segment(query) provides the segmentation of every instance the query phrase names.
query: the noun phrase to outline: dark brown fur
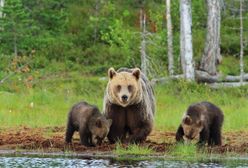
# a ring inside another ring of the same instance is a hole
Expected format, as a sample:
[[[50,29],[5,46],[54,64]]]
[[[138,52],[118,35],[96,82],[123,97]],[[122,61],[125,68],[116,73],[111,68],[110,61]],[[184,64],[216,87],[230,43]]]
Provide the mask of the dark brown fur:
[[[183,137],[185,134],[183,126],[184,126],[193,130],[188,131],[191,133],[186,137],[189,139],[193,139],[192,135],[194,134],[193,129],[197,129],[201,127],[199,135],[199,140],[198,144],[203,145],[207,143],[208,143],[209,146],[216,145],[220,145],[222,144],[221,139],[221,129],[223,124],[224,118],[223,111],[215,105],[209,102],[201,102],[192,105],[188,108],[186,113],[184,118],[177,131],[176,136],[176,141],[184,141]]]
[[[106,92],[105,95],[104,106],[106,117],[112,119],[113,122],[110,128],[110,131],[108,135],[108,138],[111,143],[113,143],[119,140],[123,142],[139,143],[145,141],[147,136],[149,135],[152,130],[155,111],[155,101],[153,93],[153,90],[145,76],[141,73],[140,79],[143,83],[142,88],[138,88],[142,91],[145,90],[147,94],[143,94],[143,96],[148,96],[143,98],[141,102],[129,105],[125,107],[118,104],[111,103],[106,97]],[[131,73],[133,70],[124,68],[117,71],[118,72],[127,72]],[[147,110],[146,105],[152,110]]]
[[[108,108],[109,108],[108,114],[108,118],[111,118],[113,122],[110,128],[110,131],[108,135],[108,139],[109,139],[111,143],[113,143],[119,140],[123,142],[135,142],[137,143],[142,142],[146,140],[146,138],[152,130],[152,126],[153,124],[151,120],[142,120],[142,114],[138,112],[142,109],[142,105],[140,104],[135,105],[131,105],[127,107],[123,107],[113,104],[109,104]]]
[[[87,146],[91,146],[100,145],[102,141],[107,135],[109,131],[109,128],[112,122],[111,120],[108,120],[102,115],[97,107],[89,104],[86,102],[82,102],[75,104],[70,111],[68,115],[68,119],[66,133],[65,141],[70,144],[73,135],[75,131],[79,131],[80,138],[81,144]]]

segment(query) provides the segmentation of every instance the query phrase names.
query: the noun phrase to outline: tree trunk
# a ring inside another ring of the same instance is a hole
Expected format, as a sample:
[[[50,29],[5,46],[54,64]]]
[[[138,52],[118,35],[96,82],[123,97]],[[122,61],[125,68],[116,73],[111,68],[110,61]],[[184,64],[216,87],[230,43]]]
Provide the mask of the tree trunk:
[[[0,9],[1,7],[0,14],[0,18],[4,17],[3,16],[2,9],[3,9],[5,0],[0,0]]]
[[[171,77],[174,73],[174,67],[173,50],[173,35],[172,30],[171,13],[170,9],[171,7],[171,0],[166,0],[166,9],[167,25],[167,36],[168,52],[168,68],[169,74]]]
[[[232,83],[236,82],[236,83],[240,81],[240,75],[236,76],[228,75],[219,74],[215,75],[209,75],[207,72],[203,71],[196,70],[195,73],[195,78],[197,82],[202,83]],[[167,82],[171,80],[175,80],[184,78],[184,75],[182,74],[178,74],[180,75],[174,75],[169,77],[157,78],[152,79],[152,82],[155,83],[163,83]],[[248,74],[244,74],[243,77],[243,81],[248,81]]]
[[[220,88],[224,88],[239,87],[244,85],[248,85],[248,82],[243,82],[243,84],[242,84],[239,82],[227,82],[229,83],[225,82],[221,82],[223,83],[216,83],[208,84],[211,88],[216,89]]]
[[[14,32],[13,43],[14,55],[17,56],[18,55],[17,52],[17,36],[16,32]]]
[[[98,36],[97,37],[98,28],[98,21],[99,20],[95,21],[94,32],[93,39],[94,37],[94,44],[95,46]],[[94,14],[97,19],[98,19],[99,11],[100,1],[98,0],[96,0],[95,9],[95,14]]]
[[[195,77],[194,76],[193,55],[192,42],[192,33],[191,29],[192,25],[191,6],[191,0],[180,0],[180,49],[181,61],[183,72],[185,79],[192,81]]]
[[[145,13],[143,9],[141,9],[140,12],[140,24],[142,33],[141,34],[141,40],[142,38],[140,50],[141,54],[141,69],[143,73],[147,76],[147,62],[146,47],[146,17]]]
[[[199,70],[195,71],[195,76],[197,81],[200,82],[208,83],[225,82],[236,82],[240,81],[241,78],[240,75],[236,76],[228,75],[219,74],[215,75],[209,75],[207,72],[203,71],[197,71]],[[248,81],[248,74],[243,74],[243,79],[244,81]]]
[[[207,72],[212,75],[215,75],[217,72],[216,67],[217,63],[221,61],[220,48],[220,28],[221,14],[220,16],[221,8],[221,1],[219,0],[207,0],[208,13],[207,30],[205,45],[204,51],[201,62],[200,69]]]
[[[243,84],[244,76],[244,68],[243,57],[244,53],[243,49],[244,51],[243,40],[243,0],[240,0],[240,83]]]

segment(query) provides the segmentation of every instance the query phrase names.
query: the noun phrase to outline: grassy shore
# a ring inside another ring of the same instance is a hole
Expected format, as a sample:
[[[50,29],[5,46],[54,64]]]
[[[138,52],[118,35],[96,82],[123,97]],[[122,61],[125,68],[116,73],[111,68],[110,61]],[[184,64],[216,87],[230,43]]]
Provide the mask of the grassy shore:
[[[73,104],[81,100],[85,100],[93,104],[95,104],[102,110],[102,102],[107,79],[99,77],[95,77],[83,75],[73,72],[69,73],[47,74],[33,79],[30,83],[26,82],[24,78],[16,79],[17,78],[11,79],[0,85],[0,109],[1,127],[13,127],[21,125],[32,127],[59,126],[65,125],[68,111]],[[220,107],[225,113],[224,131],[229,131],[242,130],[248,128],[248,87],[214,90],[205,85],[193,84],[182,81],[176,81],[165,84],[155,86],[155,90],[157,103],[155,123],[155,129],[175,131],[180,121],[183,113],[191,103],[202,101],[209,101],[214,103]]]

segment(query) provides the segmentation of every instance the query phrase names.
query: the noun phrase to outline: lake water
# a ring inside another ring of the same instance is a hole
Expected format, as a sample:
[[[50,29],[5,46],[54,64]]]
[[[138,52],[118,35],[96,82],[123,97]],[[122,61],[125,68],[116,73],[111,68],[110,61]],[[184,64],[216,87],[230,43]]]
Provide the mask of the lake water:
[[[0,156],[0,167],[12,168],[16,167],[20,168],[37,167],[41,168],[54,167],[74,167],[72,168],[79,167],[98,167],[102,168],[107,167],[147,167],[149,168],[158,167],[182,168],[187,167],[194,168],[201,167],[201,168],[208,167],[220,167],[218,168],[225,167],[248,167],[248,159],[237,159],[213,161],[193,161],[171,160],[166,159],[152,160],[135,161],[121,160],[123,161],[112,159],[96,159],[74,158],[68,158],[58,157],[54,158],[42,157],[31,157],[27,156],[21,157],[12,157],[8,156],[6,157]]]

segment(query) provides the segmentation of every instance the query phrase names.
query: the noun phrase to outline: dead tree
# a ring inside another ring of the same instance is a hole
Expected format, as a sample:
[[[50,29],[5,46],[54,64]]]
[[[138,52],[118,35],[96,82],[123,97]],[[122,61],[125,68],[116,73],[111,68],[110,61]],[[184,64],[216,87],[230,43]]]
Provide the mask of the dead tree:
[[[240,0],[240,83],[243,84],[244,78],[244,68],[243,57],[244,53],[243,38],[243,0]]]
[[[97,35],[98,31],[98,19],[96,19],[94,25],[95,23],[94,27],[93,40],[94,38],[94,43],[95,45],[98,37],[98,33]],[[95,10],[94,8],[94,14],[95,18],[98,18],[99,16],[100,5],[100,1],[98,0],[96,0],[95,7],[94,6]]]
[[[5,0],[0,0],[0,18],[4,17],[3,16],[3,12],[2,12],[4,5]]]
[[[144,74],[147,75],[148,71],[147,67],[148,65],[147,66],[148,61],[146,51],[146,15],[143,9],[141,9],[140,12],[140,20],[141,36],[141,44],[140,48],[141,56],[141,69]]]
[[[173,35],[172,30],[171,13],[171,0],[166,0],[166,10],[167,26],[167,44],[168,50],[167,48],[168,62],[168,68],[169,74],[171,77],[174,73],[174,67],[173,50]]]
[[[207,4],[208,12],[207,27],[207,31],[205,45],[204,51],[201,62],[200,69],[207,72],[212,75],[214,75],[218,72],[216,67],[217,63],[221,61],[220,48],[220,28],[221,14],[220,16],[221,8],[221,1],[219,0],[206,0]]]
[[[192,24],[191,5],[191,0],[180,0],[180,51],[182,68],[184,76],[184,78],[191,81],[194,80],[195,76],[194,75],[193,56],[192,41],[192,29],[191,31]]]

